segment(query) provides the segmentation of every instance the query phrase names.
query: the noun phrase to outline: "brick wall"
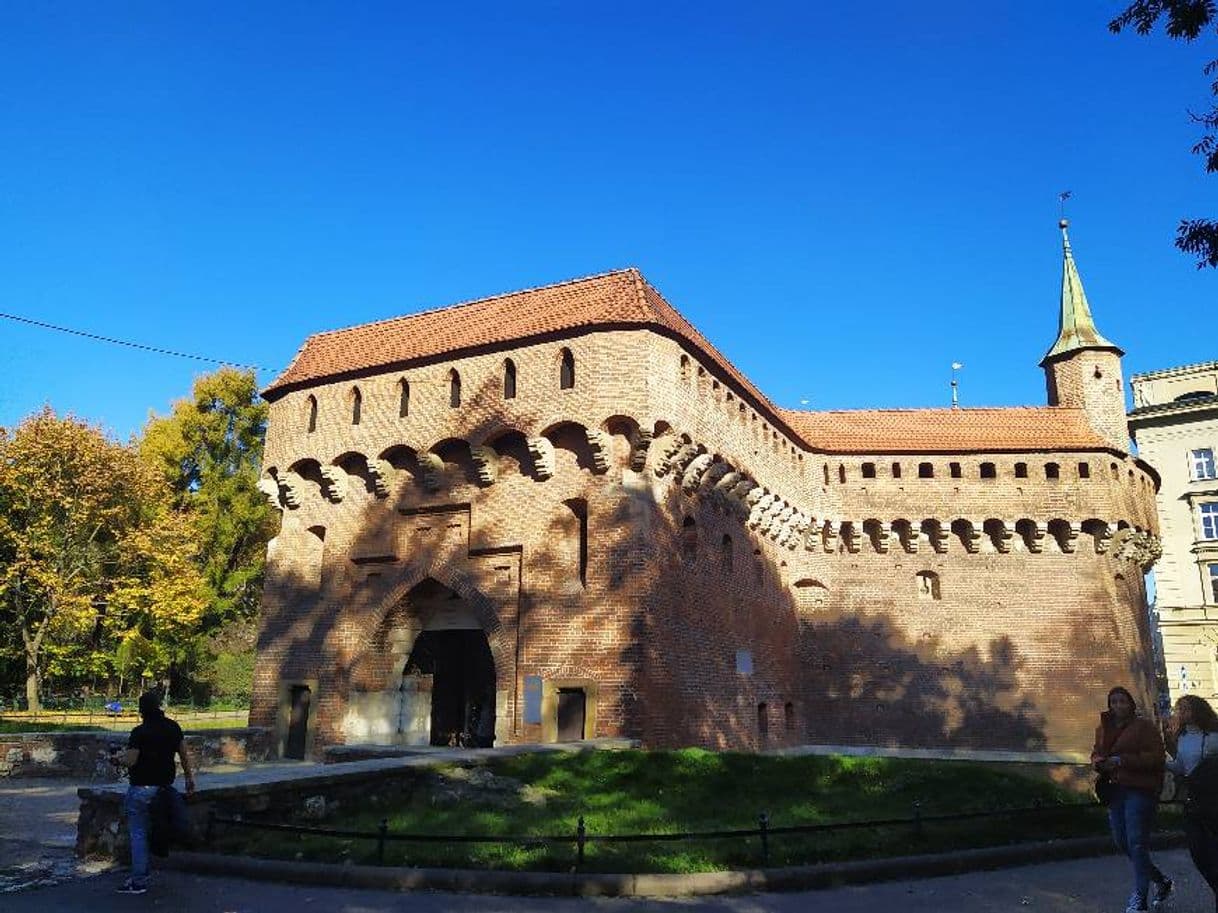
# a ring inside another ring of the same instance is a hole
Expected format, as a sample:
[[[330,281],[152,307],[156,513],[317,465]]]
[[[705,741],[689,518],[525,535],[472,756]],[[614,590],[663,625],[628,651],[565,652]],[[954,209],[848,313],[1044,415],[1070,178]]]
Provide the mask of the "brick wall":
[[[641,738],[648,744],[755,748],[769,746],[809,742],[1076,750],[1111,683],[1146,696],[1143,567],[1156,526],[1152,478],[1125,454],[1108,451],[924,455],[815,453],[792,436],[779,415],[672,339],[646,330],[591,333],[290,392],[272,403],[263,483],[283,509],[283,529],[270,547],[251,723],[283,728],[282,681],[312,681],[317,745],[349,741],[352,715],[370,693],[394,697],[411,639],[426,626],[428,609],[410,600],[420,582],[432,578],[486,630],[495,665],[499,741],[536,741],[544,728],[523,722],[523,678],[595,683],[596,735]],[[575,358],[575,388],[559,389],[560,352],[565,346]],[[587,565],[581,578],[577,502],[587,504]],[[503,399],[503,364],[509,354],[516,367],[516,398]],[[450,407],[452,371],[461,377],[461,406]],[[316,429],[308,432],[309,396],[317,398]],[[409,414],[402,416],[402,380],[410,383]],[[360,422],[353,424],[353,386],[360,389]]]

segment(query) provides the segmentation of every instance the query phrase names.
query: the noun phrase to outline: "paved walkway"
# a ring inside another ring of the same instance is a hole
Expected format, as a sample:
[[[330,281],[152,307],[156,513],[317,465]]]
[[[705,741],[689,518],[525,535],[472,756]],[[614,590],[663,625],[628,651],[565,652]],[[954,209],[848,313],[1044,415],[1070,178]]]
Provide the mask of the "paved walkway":
[[[267,884],[173,872],[158,873],[155,887],[141,898],[113,894],[122,876],[115,872],[3,897],[0,906],[6,913],[62,913],[159,910],[186,913],[384,913],[407,910],[417,913],[523,913],[527,911],[623,913],[658,911],[665,913],[801,913],[813,908],[842,913],[945,913],[1010,913],[1118,913],[1123,910],[1128,887],[1126,862],[1114,856],[911,882],[894,882],[817,892],[663,900],[520,898],[427,893],[403,894]],[[1193,870],[1184,850],[1157,854],[1157,861],[1179,883],[1179,895],[1170,909],[1176,913],[1207,913],[1214,908],[1212,896]]]

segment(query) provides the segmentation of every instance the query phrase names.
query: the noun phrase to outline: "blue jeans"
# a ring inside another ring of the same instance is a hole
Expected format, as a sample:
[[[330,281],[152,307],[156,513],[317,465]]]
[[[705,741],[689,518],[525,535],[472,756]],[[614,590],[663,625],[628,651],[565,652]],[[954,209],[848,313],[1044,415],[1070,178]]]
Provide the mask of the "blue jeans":
[[[1149,844],[1157,809],[1157,797],[1150,792],[1117,785],[1108,808],[1109,824],[1116,847],[1131,860],[1134,872],[1136,894],[1143,900],[1147,899],[1150,882],[1161,883],[1166,879],[1150,859]]]
[[[151,808],[160,786],[128,786],[123,803],[123,813],[127,820],[131,854],[131,879],[138,884],[146,885],[149,878],[149,836],[151,821]],[[188,818],[184,798],[176,790],[170,792],[170,816],[173,833],[180,835],[188,832]]]

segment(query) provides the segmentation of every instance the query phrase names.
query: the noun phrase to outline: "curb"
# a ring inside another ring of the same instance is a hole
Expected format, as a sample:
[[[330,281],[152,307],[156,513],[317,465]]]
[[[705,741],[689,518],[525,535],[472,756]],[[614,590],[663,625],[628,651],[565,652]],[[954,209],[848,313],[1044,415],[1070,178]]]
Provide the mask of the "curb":
[[[1110,837],[1086,837],[932,854],[777,868],[682,874],[624,874],[525,872],[432,868],[386,867],[274,860],[194,852],[176,853],[163,867],[198,874],[231,876],[255,880],[363,889],[526,895],[657,897],[826,889],[843,885],[944,876],[1001,868],[1113,854],[1114,850]],[[1154,849],[1177,848],[1186,845],[1182,832],[1159,834],[1151,841]]]

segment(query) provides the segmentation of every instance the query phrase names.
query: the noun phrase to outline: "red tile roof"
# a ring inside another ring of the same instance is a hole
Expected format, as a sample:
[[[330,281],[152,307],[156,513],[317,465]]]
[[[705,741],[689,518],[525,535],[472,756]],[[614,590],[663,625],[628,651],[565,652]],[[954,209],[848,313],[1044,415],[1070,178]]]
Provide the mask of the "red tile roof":
[[[882,453],[1086,450],[1111,448],[1089,425],[1082,409],[1046,406],[1042,407],[976,408],[950,409],[946,408],[831,411],[814,412],[783,410],[788,423],[815,449],[857,454]]]
[[[263,393],[271,401],[290,389],[334,377],[485,347],[493,347],[537,337],[603,326],[653,327],[679,337],[701,351],[764,409],[781,418],[779,410],[645,280],[639,270],[631,268],[543,287],[514,292],[368,324],[316,334],[308,338],[286,370]]]
[[[425,359],[522,342],[530,339],[604,327],[649,327],[677,338],[709,360],[760,409],[812,449],[849,453],[1073,450],[1109,447],[1089,426],[1082,410],[1058,407],[874,410],[807,412],[777,408],[635,270],[631,268],[314,335],[308,338],[289,366],[263,393],[271,401],[292,389],[341,376],[357,375]]]

